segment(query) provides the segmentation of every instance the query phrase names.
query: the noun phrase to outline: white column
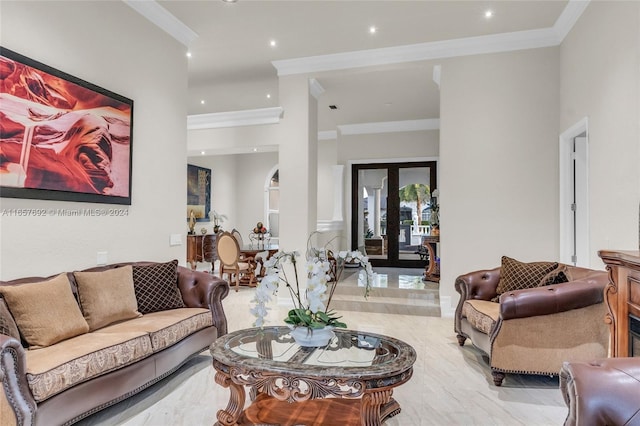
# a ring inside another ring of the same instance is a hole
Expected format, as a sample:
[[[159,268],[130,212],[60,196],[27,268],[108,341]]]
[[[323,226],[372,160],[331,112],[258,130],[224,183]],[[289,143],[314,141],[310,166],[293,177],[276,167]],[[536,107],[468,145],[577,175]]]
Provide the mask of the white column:
[[[309,235],[317,229],[317,101],[310,93],[309,80],[303,75],[279,77],[279,101],[284,110],[283,118],[278,126],[279,146],[279,174],[280,180],[279,217],[280,231],[279,248],[284,251],[300,251],[302,263]],[[279,303],[285,304],[290,303],[288,290],[282,288],[278,293]],[[301,286],[306,286],[306,277],[301,273],[299,277]],[[292,268],[286,272],[290,280],[295,280]]]
[[[280,221],[280,247],[286,251],[298,250],[302,253],[305,249],[308,235],[316,229],[317,214],[317,101],[310,95],[308,78],[304,75],[282,76],[279,81],[279,99],[284,111],[283,118],[279,125]]]
[[[374,197],[374,238],[381,238],[381,227],[380,223],[381,219],[381,188],[375,188]]]

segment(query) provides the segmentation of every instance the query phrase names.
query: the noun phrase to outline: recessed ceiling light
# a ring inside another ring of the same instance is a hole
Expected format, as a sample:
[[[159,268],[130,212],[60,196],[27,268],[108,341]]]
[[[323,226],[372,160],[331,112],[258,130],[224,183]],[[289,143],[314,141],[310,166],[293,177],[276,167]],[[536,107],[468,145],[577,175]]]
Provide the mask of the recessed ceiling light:
[[[271,94],[268,93],[266,96],[269,100],[271,98]]]
[[[275,47],[277,44],[276,40],[270,40],[270,45],[271,47]]]
[[[203,106],[205,104],[205,100],[201,100],[200,102]]]
[[[377,28],[374,26],[370,26],[369,28],[369,32],[372,34],[376,33],[377,32]]]
[[[187,57],[190,58],[192,57],[192,53],[189,51],[187,51],[186,54]]]
[[[257,148],[253,148],[253,152],[257,152],[259,150]]]
[[[485,18],[490,18],[494,16],[494,12],[491,10],[486,10],[484,14]]]
[[[223,2],[228,3],[234,3],[238,1],[236,0],[222,0]]]
[[[205,155],[205,151],[201,151],[201,155]]]

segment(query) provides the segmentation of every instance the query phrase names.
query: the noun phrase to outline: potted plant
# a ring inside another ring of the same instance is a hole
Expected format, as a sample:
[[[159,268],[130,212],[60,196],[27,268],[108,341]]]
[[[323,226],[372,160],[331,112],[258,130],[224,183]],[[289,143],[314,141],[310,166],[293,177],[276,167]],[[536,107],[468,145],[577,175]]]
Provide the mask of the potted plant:
[[[218,233],[222,230],[221,225],[227,218],[227,216],[219,213],[214,210],[213,210],[212,214],[214,222],[214,226],[213,230],[216,235]]]
[[[346,328],[346,324],[340,321],[340,316],[330,309],[330,304],[346,263],[358,263],[363,269],[359,277],[364,283],[364,297],[368,297],[375,276],[367,257],[358,251],[341,251],[336,254],[324,247],[316,248],[310,245],[310,237],[306,254],[306,268],[299,268],[298,261],[299,253],[295,251],[291,252],[278,252],[263,264],[267,269],[267,273],[257,286],[253,306],[250,311],[256,318],[254,325],[263,327],[267,313],[267,305],[282,283],[288,290],[294,306],[283,321],[292,328],[291,334],[301,346],[321,346],[326,344],[333,335],[332,328]],[[283,269],[284,263],[292,263],[294,275],[291,279]],[[301,269],[307,280],[306,289],[300,287],[299,273]]]

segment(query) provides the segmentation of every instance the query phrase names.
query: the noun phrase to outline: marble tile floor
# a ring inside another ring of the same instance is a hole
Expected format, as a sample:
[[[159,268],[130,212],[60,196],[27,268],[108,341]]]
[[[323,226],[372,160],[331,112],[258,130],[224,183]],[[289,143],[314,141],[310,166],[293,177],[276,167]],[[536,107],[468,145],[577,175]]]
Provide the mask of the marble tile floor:
[[[335,292],[331,307],[339,312],[345,311],[370,312],[425,316],[440,316],[439,288],[437,283],[422,281],[423,268],[374,268],[376,273],[375,280],[368,299],[363,298],[364,287],[362,283],[358,281],[358,275],[355,271],[346,269]]]
[[[403,299],[398,295],[380,294],[372,297],[370,302],[355,301],[360,297],[360,293],[341,295],[347,305],[339,310],[349,328],[394,336],[410,344],[416,349],[417,357],[412,380],[394,390],[394,397],[402,407],[402,413],[385,421],[385,426],[404,426],[451,425],[508,426],[519,425],[534,426],[561,425],[566,417],[567,410],[558,387],[558,379],[545,376],[508,375],[502,387],[494,387],[487,361],[480,352],[468,343],[463,347],[458,346],[453,329],[453,319],[430,315],[411,315],[408,311],[413,299],[424,297],[417,305],[429,306],[438,304],[436,284],[424,283],[424,289],[406,289],[405,312],[389,313],[375,309],[371,312],[358,311],[362,306],[356,303],[397,304]],[[206,351],[185,365],[175,374],[133,397],[81,421],[79,426],[153,426],[212,425],[216,420],[216,411],[227,406],[229,392],[215,383],[210,354]],[[243,286],[238,293],[231,291],[224,304],[231,331],[252,326],[253,319],[248,310],[254,290]],[[268,324],[280,324],[288,308],[274,303],[268,318]],[[391,271],[385,290],[399,292],[399,277],[390,275],[401,271]],[[340,286],[357,288],[357,282],[345,278]],[[417,291],[426,289],[425,294],[415,295]],[[436,293],[430,300],[428,293]]]

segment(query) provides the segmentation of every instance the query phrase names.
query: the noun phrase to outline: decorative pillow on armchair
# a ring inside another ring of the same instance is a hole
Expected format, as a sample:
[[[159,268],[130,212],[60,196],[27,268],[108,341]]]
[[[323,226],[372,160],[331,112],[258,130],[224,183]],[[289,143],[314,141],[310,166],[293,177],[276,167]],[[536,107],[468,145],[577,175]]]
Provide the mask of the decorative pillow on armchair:
[[[133,266],[133,277],[135,293],[138,304],[139,311],[144,314],[160,311],[185,307],[181,294],[177,286],[177,270],[178,260],[174,260],[170,262],[142,266],[136,265]]]
[[[550,272],[550,273],[543,277],[539,284],[539,287],[569,282],[568,273],[566,265],[560,265],[558,268]]]
[[[515,260],[506,256],[502,256],[502,261],[500,273],[500,279],[497,288],[497,296],[492,300],[498,302],[500,295],[506,292],[537,287],[543,278],[552,271],[558,268],[558,262],[534,262],[526,263]]]

